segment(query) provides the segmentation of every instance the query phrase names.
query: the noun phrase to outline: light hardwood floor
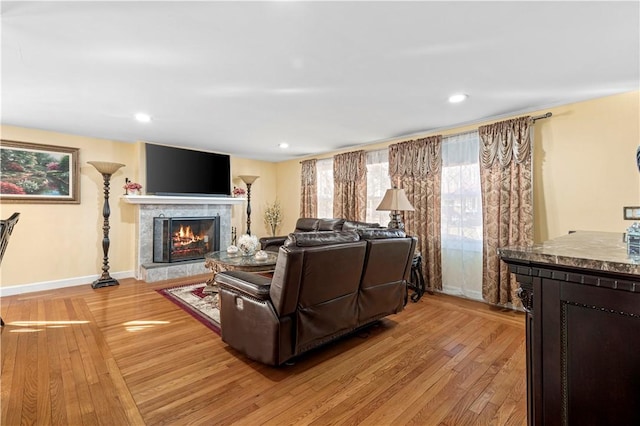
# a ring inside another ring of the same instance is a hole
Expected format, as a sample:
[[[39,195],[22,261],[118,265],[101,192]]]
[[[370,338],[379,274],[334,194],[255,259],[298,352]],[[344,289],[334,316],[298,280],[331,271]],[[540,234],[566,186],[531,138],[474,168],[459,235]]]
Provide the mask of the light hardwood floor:
[[[426,295],[417,303],[409,303],[402,313],[386,318],[366,332],[343,339],[303,356],[292,366],[273,368],[250,361],[226,345],[215,334],[154,290],[195,280],[191,278],[150,284],[125,278],[119,286],[94,290],[88,285],[0,299],[1,316],[7,323],[1,333],[1,424],[105,425],[216,424],[260,425],[336,424],[397,425],[526,425],[524,315],[492,308],[484,304],[442,295]]]

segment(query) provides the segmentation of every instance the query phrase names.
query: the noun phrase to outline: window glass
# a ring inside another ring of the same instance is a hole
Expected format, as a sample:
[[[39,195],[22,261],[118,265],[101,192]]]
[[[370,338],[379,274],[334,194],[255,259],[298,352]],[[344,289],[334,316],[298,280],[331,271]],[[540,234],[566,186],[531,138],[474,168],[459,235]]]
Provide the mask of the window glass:
[[[389,219],[389,211],[376,211],[377,207],[380,203],[385,194],[386,190],[391,188],[391,183],[389,175],[388,148],[382,150],[370,151],[366,153],[367,181],[367,193],[366,222],[374,223],[378,223],[383,226],[387,226]]]
[[[441,236],[442,248],[441,253],[443,277],[443,290],[449,293],[458,294],[477,299],[482,299],[481,289],[482,273],[482,200],[480,182],[479,157],[479,141],[478,132],[470,132],[443,138],[442,145],[443,162],[441,192]]]

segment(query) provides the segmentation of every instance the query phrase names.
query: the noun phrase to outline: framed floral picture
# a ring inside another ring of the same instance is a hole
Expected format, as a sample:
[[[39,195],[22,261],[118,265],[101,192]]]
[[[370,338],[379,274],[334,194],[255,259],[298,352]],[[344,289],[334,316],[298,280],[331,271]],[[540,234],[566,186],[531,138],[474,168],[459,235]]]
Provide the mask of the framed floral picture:
[[[76,204],[80,203],[79,172],[78,159],[79,149],[75,148],[2,140],[0,144],[0,200],[4,203],[63,203]]]

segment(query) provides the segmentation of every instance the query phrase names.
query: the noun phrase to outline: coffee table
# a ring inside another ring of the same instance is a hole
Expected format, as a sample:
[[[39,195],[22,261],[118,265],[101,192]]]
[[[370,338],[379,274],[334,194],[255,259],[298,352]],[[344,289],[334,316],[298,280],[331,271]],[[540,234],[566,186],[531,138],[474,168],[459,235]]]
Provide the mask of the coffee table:
[[[215,281],[215,277],[217,273],[224,271],[230,271],[234,270],[252,272],[266,272],[274,270],[278,255],[276,252],[267,252],[267,258],[258,260],[254,255],[246,256],[239,253],[229,253],[225,251],[216,251],[205,254],[205,267],[211,270],[213,273],[212,277],[206,282],[206,287],[202,292],[210,294],[219,292]]]

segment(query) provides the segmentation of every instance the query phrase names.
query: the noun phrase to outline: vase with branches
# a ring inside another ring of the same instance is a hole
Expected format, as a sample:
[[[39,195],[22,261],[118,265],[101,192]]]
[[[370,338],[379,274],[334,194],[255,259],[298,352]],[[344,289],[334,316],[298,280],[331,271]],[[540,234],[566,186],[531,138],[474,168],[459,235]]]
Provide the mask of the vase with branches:
[[[272,236],[275,236],[277,228],[282,222],[283,216],[282,210],[278,200],[274,200],[273,204],[267,204],[264,213],[264,221],[267,228],[270,228]]]

